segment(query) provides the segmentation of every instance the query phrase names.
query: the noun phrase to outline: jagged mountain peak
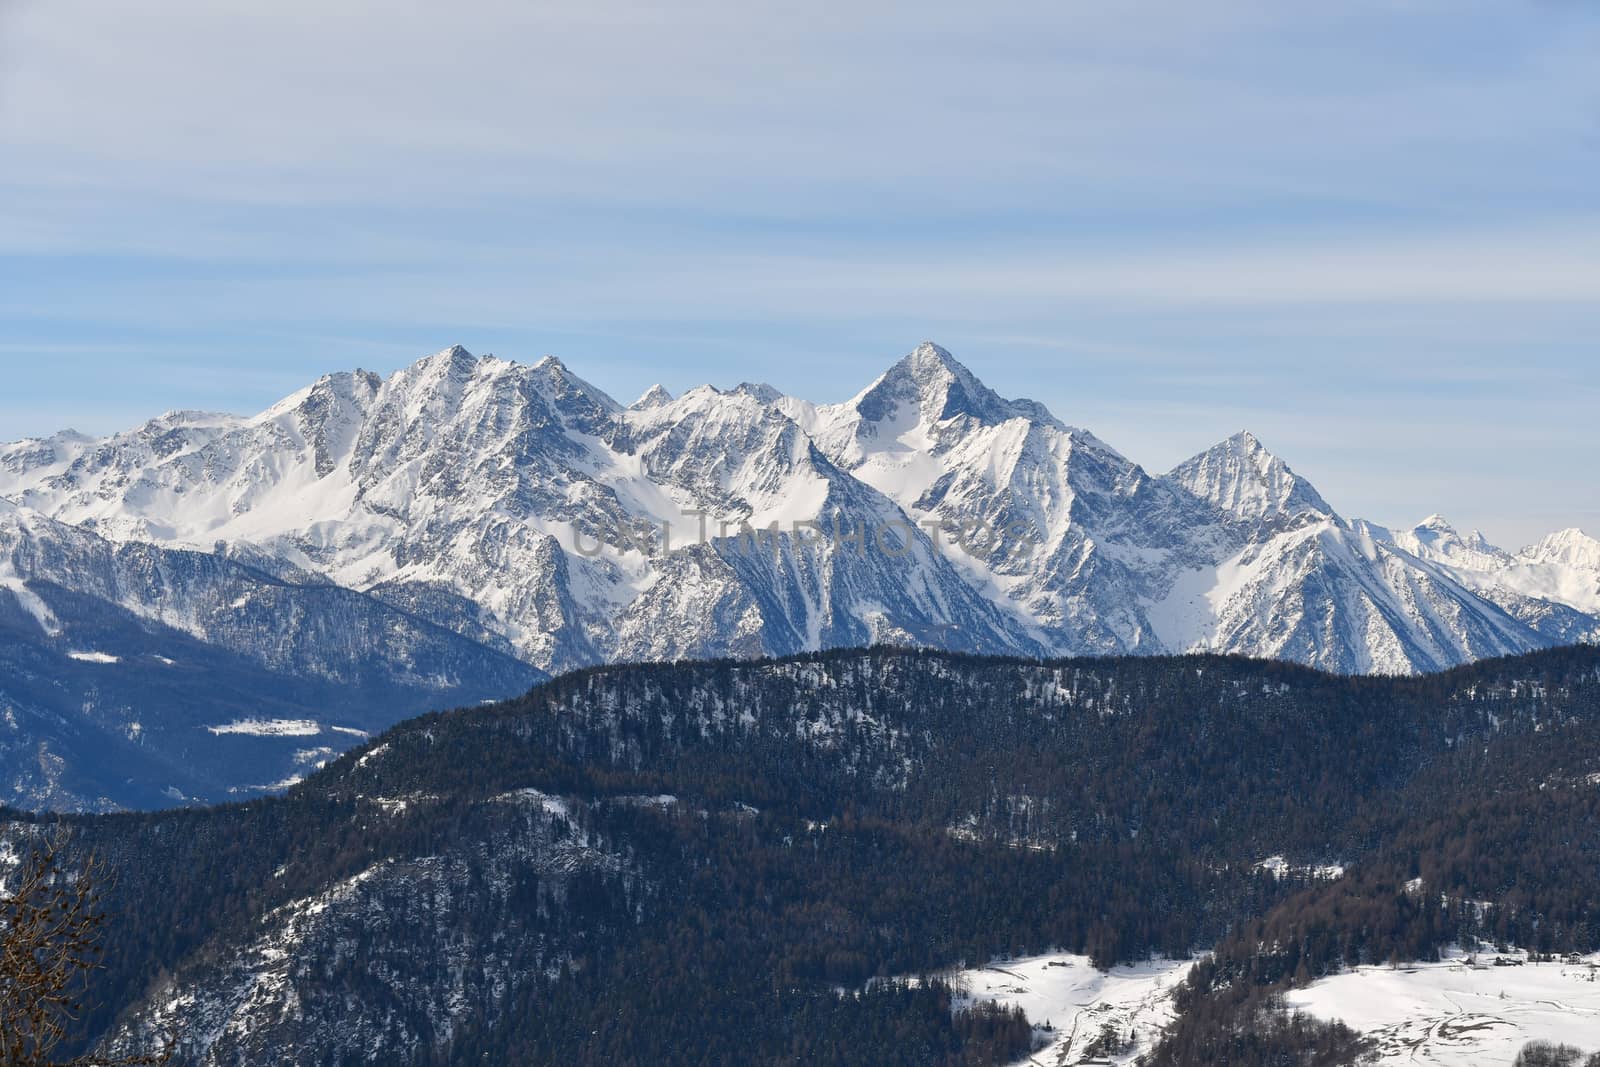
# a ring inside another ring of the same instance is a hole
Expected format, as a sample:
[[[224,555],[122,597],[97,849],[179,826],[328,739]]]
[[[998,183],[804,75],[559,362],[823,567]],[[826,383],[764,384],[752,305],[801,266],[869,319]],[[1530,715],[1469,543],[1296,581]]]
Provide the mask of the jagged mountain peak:
[[[1291,517],[1310,514],[1333,518],[1336,514],[1310,483],[1298,475],[1280,458],[1273,453],[1250,431],[1244,429],[1175,468],[1166,476],[1197,496],[1238,517],[1255,520],[1276,516]]]
[[[1509,556],[1502,550],[1490,543],[1480,531],[1473,530],[1464,535],[1441,514],[1433,513],[1407,530],[1385,531],[1392,542],[1416,557],[1433,562],[1479,570],[1493,569],[1509,563]]]
[[[985,385],[945,349],[930,342],[924,342],[894,365],[850,403],[864,421],[876,423],[906,419],[906,407],[914,408],[923,423],[933,424],[964,416],[986,424],[1002,422],[1016,415],[1014,406]]]
[[[566,382],[580,386],[591,393],[605,395],[598,388],[577,375],[556,355],[546,355],[538,360],[529,368],[511,361],[501,360],[491,356],[483,357],[497,366],[508,368],[514,371],[525,371],[534,377],[545,380]]]
[[[1225,447],[1254,455],[1264,454],[1271,455],[1270,451],[1251,430],[1242,429],[1229,437],[1221,444]]]
[[[781,399],[783,395],[779,390],[769,384],[762,382],[741,382],[741,383],[729,392],[748,396],[763,404],[771,404]]]
[[[375,372],[358,368],[351,371],[338,371],[323,375],[310,385],[286,397],[248,421],[255,423],[265,422],[285,414],[303,410],[309,405],[314,407],[325,405],[335,398],[361,402],[370,400],[382,386],[384,378]]]
[[[603,412],[613,416],[622,413],[623,407],[608,394],[585,379],[572,372],[564,363],[554,356],[546,356],[527,369],[530,378],[537,382],[550,400],[564,407],[576,401],[590,407],[592,412]],[[516,370],[524,369],[511,362],[505,365]]]
[[[1442,514],[1432,513],[1413,526],[1413,531],[1417,532],[1430,531],[1439,535],[1459,536],[1458,531]]]
[[[555,356],[546,356],[531,364],[520,363],[489,354],[475,354],[464,346],[456,344],[419,360],[392,375],[388,382],[396,384],[402,383],[426,388],[448,383],[458,385],[477,380],[512,375],[516,376],[566,374],[567,370]]]
[[[1430,535],[1442,542],[1448,542],[1461,545],[1474,552],[1502,554],[1502,550],[1492,544],[1480,530],[1473,529],[1463,533],[1441,514],[1433,513],[1423,519],[1412,528],[1412,533],[1416,535]]]
[[[695,386],[674,398],[663,389],[650,404],[637,403],[628,410],[636,414],[655,412],[663,417],[690,412],[701,412],[711,408],[723,408],[729,413],[738,412],[759,417],[762,409],[770,408],[784,396],[777,389],[764,383],[743,382],[733,388],[723,389],[708,383]]]
[[[467,379],[511,373],[561,373],[567,370],[557,357],[548,355],[531,364],[520,363],[488,353],[475,354],[464,346],[456,344],[417,361],[401,371],[396,375],[412,379],[431,379],[450,378]]]
[[[1252,462],[1265,466],[1281,460],[1250,430],[1242,429],[1206,451],[1213,454],[1228,453],[1248,458]]]
[[[970,376],[970,371],[962,364],[946,349],[931,341],[923,341],[901,361],[923,372],[940,370],[953,374],[966,374]]]
[[[391,392],[398,391],[411,394],[432,407],[440,403],[452,408],[477,390],[530,385],[559,407],[576,403],[589,409],[589,413],[617,414],[623,407],[602,390],[575,374],[555,355],[547,355],[530,365],[488,354],[475,355],[461,345],[455,345],[426,358],[395,374],[386,384]]]
[[[629,406],[628,411],[642,411],[654,409],[672,403],[674,399],[673,395],[663,386],[658,383],[653,385]]]
[[[471,375],[480,359],[463,346],[456,344],[417,361],[406,369],[408,373],[420,376],[443,376],[447,375],[460,376]]]
[[[1533,562],[1561,564],[1567,566],[1600,570],[1600,540],[1589,535],[1579,528],[1573,527],[1552,533],[1520,551],[1519,557]]]
[[[0,447],[0,492],[48,516],[126,542],[215,547],[387,597],[405,610],[554,670],[610,659],[790,651],[925,632],[933,642],[990,650],[1103,653],[1209,648],[1292,658],[1336,669],[1418,669],[1469,655],[1519,650],[1529,638],[1443,575],[1417,533],[1345,525],[1313,487],[1248,432],[1238,433],[1158,479],[1089,434],[1063,425],[1038,403],[1001,398],[942,347],[926,342],[905,355],[851,402],[817,406],[758,383],[691,389],[676,398],[658,385],[625,410],[554,357],[524,364],[449,347],[383,379],[358,373],[325,377],[265,418],[169,423],[96,441],[51,440]],[[717,541],[718,522],[810,522],[822,517],[834,535],[811,545],[794,532],[775,554],[748,555]],[[936,529],[905,563],[878,551],[849,552],[844,534],[910,523]],[[1576,584],[1533,588],[1510,606],[1527,618],[1550,604],[1586,605],[1596,583],[1587,571]],[[621,535],[635,524],[696,532],[701,540],[652,555]],[[1273,636],[1284,617],[1304,620],[1300,645]],[[1562,609],[1559,635],[1589,633],[1576,611]],[[605,537],[616,551],[587,551]]]

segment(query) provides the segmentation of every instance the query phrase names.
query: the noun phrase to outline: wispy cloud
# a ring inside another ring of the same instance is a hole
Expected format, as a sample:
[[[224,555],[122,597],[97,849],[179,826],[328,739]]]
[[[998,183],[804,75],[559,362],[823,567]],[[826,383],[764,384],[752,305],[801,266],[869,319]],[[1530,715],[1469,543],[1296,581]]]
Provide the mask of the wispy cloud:
[[[530,357],[556,350],[622,396],[661,378],[673,386],[756,377],[823,399],[847,395],[910,343],[934,335],[1006,391],[1032,393],[1156,467],[1242,425],[1281,430],[1291,461],[1327,475],[1349,511],[1403,514],[1403,490],[1351,465],[1402,451],[1453,494],[1487,526],[1542,509],[1592,507],[1600,438],[1583,415],[1600,327],[1600,12],[1591,5],[1499,0],[1359,0],[1315,7],[1257,0],[956,4],[752,5],[726,0],[546,4],[169,0],[157,9],[74,0],[0,0],[0,356],[8,388],[0,435],[78,410],[90,424],[178,405],[258,408],[317,372],[358,363],[385,369],[453,341]],[[1496,447],[1545,475],[1498,474]]]

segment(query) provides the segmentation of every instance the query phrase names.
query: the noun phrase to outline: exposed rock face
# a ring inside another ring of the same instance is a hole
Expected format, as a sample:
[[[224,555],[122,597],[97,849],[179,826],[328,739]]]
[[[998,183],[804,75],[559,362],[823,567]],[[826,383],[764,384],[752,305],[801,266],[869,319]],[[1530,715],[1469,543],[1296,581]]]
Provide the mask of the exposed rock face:
[[[938,345],[923,344],[848,402],[820,407],[750,382],[725,392],[705,385],[675,397],[657,387],[626,409],[552,358],[528,366],[449,348],[385,379],[365,371],[330,375],[252,419],[180,411],[103,440],[71,433],[0,447],[0,496],[7,504],[1,594],[47,638],[52,608],[39,583],[53,582],[271,670],[347,686],[418,685],[449,693],[475,670],[510,683],[506,656],[548,673],[602,662],[774,654],[883,641],[1031,655],[1221,651],[1290,659],[1335,671],[1408,673],[1564,642],[1600,639],[1600,542],[1571,530],[1512,554],[1434,518],[1407,532],[1343,519],[1308,482],[1244,432],[1157,477],[1033,401],[1002,399]],[[48,538],[16,533],[51,522]]]

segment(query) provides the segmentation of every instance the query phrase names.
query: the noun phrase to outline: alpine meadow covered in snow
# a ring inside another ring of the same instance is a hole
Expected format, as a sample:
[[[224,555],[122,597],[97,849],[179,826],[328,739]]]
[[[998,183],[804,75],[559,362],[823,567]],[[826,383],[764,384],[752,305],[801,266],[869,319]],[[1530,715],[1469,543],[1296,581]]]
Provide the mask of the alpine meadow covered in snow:
[[[1318,6],[1258,0],[999,0],[995,3],[294,0],[0,1],[0,1067],[1600,1067],[1600,6],[1581,0],[1354,0]]]

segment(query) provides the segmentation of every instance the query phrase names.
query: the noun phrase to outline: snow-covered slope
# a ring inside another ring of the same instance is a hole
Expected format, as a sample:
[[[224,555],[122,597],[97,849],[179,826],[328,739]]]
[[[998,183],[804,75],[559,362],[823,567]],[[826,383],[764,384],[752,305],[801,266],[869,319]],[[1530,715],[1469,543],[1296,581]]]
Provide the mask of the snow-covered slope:
[[[1244,431],[1176,467],[1167,478],[1239,520],[1271,523],[1278,526],[1308,517],[1319,519],[1332,517],[1334,512],[1313,487],[1268,450],[1252,433]]]
[[[1528,962],[1520,952],[1501,955],[1455,956],[1440,962],[1358,967],[1285,994],[1289,1006],[1320,1018],[1341,1021],[1373,1040],[1375,1065],[1419,1064],[1437,1067],[1470,1067],[1481,1064],[1512,1064],[1523,1045],[1535,1041],[1570,1045],[1587,1052],[1600,1051],[1600,958],[1592,957],[1570,962]]]
[[[1495,604],[1548,640],[1565,643],[1600,641],[1600,542],[1577,529],[1561,530],[1514,554],[1491,544],[1477,530],[1462,536],[1442,516],[1432,515],[1410,530],[1371,529],[1374,537],[1386,540],[1417,558],[1431,562],[1481,598]]]
[[[293,583],[216,554],[163,548],[143,542],[114,543],[88,531],[0,501],[0,799],[18,806],[64,808],[149,807],[191,800],[222,801],[281,787],[373,733],[420,711],[518,694],[544,676],[529,665],[358,592],[325,582]],[[230,724],[295,722],[294,732],[229,729]]]
[[[961,580],[921,533],[884,528],[902,518],[890,502],[834,468],[796,425],[769,406],[776,394],[753,386],[723,394],[706,386],[673,401],[660,392],[627,412],[551,358],[527,367],[454,348],[381,381],[365,373],[333,375],[252,419],[169,416],[100,443],[70,435],[13,446],[0,455],[0,491],[58,518],[118,537],[268,556],[281,564],[373,595],[553,671],[603,660],[770,653],[877,640],[923,640],[988,651],[1037,650],[1003,612]],[[802,544],[793,524],[819,522]],[[762,538],[740,537],[743,522],[764,529]]]
[[[416,686],[447,691],[505,673],[508,668],[521,679],[538,676],[517,663],[359,593],[323,581],[292,583],[217,554],[162,548],[143,542],[112,542],[86,529],[52,520],[0,501],[0,586],[34,617],[42,638],[70,638],[51,602],[69,597],[95,600],[256,661],[263,668],[342,684]]]
[[[1037,1049],[1018,1064],[1049,1064],[1057,1067],[1108,1062],[1131,1063],[1152,1050],[1176,1015],[1173,997],[1193,966],[1193,961],[1152,960],[1101,971],[1086,957],[1065,952],[1019,959],[992,961],[988,966],[958,972],[947,977],[962,995],[961,1003],[993,1003],[1008,1008],[1020,1008],[1035,1027]]]
[[[1399,534],[1339,516],[1311,485],[1249,434],[1236,435],[1160,478],[1031,401],[1000,398],[942,348],[924,343],[847,402],[819,406],[749,382],[727,391],[704,385],[675,398],[658,387],[625,408],[551,358],[529,366],[449,348],[385,379],[363,371],[330,375],[253,418],[177,412],[104,440],[72,433],[0,447],[0,497],[114,540],[216,552],[293,582],[318,581],[353,589],[549,671],[606,661],[778,653],[882,640],[1021,654],[1148,653],[1206,649],[1288,658],[1333,670],[1411,672],[1600,634],[1600,549],[1574,531],[1510,558],[1474,540]]]
[[[109,1039],[109,1048],[125,1055],[159,1042],[169,1030],[179,1035],[177,1062],[205,1066],[298,1062],[285,1049],[335,1062],[406,1062],[408,1051],[446,1046],[464,1025],[482,1025],[504,1014],[508,991],[539,973],[559,972],[571,938],[549,914],[562,912],[569,886],[587,873],[623,871],[627,861],[591,844],[568,824],[561,801],[528,789],[480,806],[472,816],[473,832],[441,835],[438,853],[400,859],[390,858],[262,915],[247,939],[221,943],[175,975],[164,975],[148,993],[149,1011]],[[424,822],[435,798],[373,799],[361,808],[364,819],[388,824],[420,807]],[[328,973],[361,973],[360,989],[381,991],[375,996],[356,995]],[[526,905],[531,891],[542,906]],[[467,913],[483,921],[462,922]]]
[[[1600,541],[1574,527],[1550,535],[1519,552],[1505,573],[1504,582],[1528,595],[1563,604],[1590,614],[1600,614]]]
[[[945,350],[925,343],[849,402],[817,408],[795,402],[781,402],[841,467],[894,500],[920,527],[937,531],[944,549],[973,584],[1017,616],[1053,653],[1166,652],[1140,604],[1183,563],[1209,559],[1214,515],[1195,497],[1157,480],[1086,431],[1065,425],[1032,401],[1006,401],[983,386]]]

